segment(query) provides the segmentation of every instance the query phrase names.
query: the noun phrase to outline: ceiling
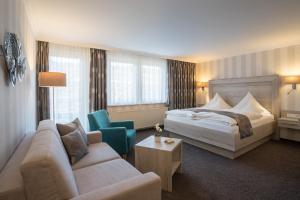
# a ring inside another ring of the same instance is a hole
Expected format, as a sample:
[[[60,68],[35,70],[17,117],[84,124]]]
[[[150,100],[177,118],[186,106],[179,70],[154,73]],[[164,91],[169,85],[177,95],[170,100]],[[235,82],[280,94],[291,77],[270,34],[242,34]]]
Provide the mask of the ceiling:
[[[108,49],[121,49],[156,55],[166,58],[174,58],[188,61],[199,62],[229,56],[275,48],[289,45],[300,44],[300,0],[294,0],[62,0],[24,0],[33,29],[37,39],[61,43]]]

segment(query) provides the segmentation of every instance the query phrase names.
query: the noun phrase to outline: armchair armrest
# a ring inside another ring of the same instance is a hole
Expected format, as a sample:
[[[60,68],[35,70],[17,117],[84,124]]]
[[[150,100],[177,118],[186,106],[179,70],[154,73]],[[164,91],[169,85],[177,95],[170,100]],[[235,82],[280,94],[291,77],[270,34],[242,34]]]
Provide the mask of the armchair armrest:
[[[128,129],[134,129],[134,122],[132,120],[129,120],[125,121],[119,121],[111,122],[111,126],[114,127],[124,127]]]
[[[140,199],[147,200],[161,200],[161,180],[159,176],[152,172],[144,174],[122,181],[118,183],[114,184],[98,189],[92,191],[73,198],[71,200],[142,200]]]
[[[102,142],[102,133],[99,131],[89,131],[91,132],[87,132],[87,139],[89,144],[99,143]]]
[[[107,143],[116,151],[121,155],[126,154],[127,154],[128,150],[127,139],[126,128],[124,127],[113,127],[111,128],[102,128],[98,129],[102,132],[102,141],[106,142]]]

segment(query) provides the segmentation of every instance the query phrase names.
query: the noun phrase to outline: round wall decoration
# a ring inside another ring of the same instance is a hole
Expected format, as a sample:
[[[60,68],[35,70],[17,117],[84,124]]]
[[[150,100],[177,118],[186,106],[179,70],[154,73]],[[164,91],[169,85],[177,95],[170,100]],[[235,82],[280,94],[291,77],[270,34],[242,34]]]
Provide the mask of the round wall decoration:
[[[7,32],[8,33],[5,33],[3,49],[4,54],[8,72],[9,81],[14,87],[18,78],[19,82],[20,81],[22,80],[25,74],[26,68],[26,59],[24,56],[22,49],[22,45],[20,41],[17,37],[16,34]]]

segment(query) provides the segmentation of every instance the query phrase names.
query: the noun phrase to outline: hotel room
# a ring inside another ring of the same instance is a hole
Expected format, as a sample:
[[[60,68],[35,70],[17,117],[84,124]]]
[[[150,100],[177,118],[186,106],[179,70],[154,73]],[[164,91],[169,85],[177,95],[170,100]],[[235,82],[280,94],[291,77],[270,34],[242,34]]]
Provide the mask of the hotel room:
[[[209,200],[214,199],[223,200],[254,200],[258,199],[287,200],[300,200],[300,11],[300,0],[184,0],[151,0],[89,0],[0,0],[0,200],[148,200]]]

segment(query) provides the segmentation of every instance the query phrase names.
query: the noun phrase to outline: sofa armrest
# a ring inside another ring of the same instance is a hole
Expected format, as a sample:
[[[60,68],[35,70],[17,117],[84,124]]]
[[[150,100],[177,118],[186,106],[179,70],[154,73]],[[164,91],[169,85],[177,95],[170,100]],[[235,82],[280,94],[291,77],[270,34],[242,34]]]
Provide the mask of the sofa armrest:
[[[144,174],[122,181],[118,183],[114,184],[98,189],[92,191],[73,198],[71,200],[142,200],[140,199],[147,200],[161,200],[161,181],[159,176],[152,172]]]
[[[111,122],[111,126],[114,127],[124,127],[128,129],[134,129],[134,122],[132,120],[129,120],[125,121],[119,121]]]
[[[88,142],[89,144],[98,143],[102,142],[102,133],[99,131],[89,131],[91,132],[87,132],[87,136]]]

